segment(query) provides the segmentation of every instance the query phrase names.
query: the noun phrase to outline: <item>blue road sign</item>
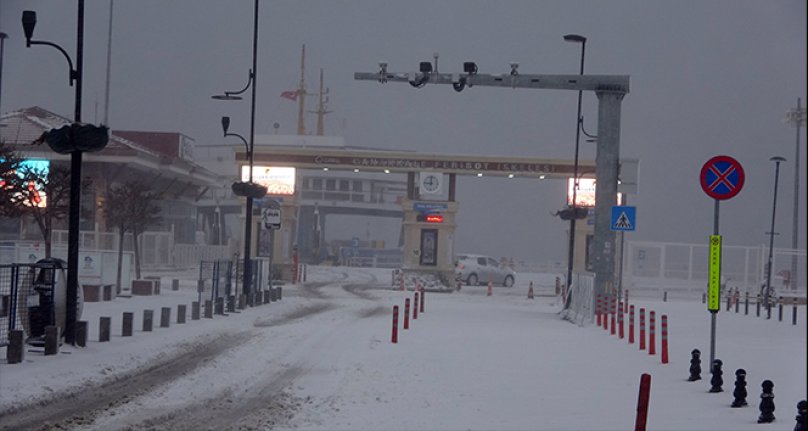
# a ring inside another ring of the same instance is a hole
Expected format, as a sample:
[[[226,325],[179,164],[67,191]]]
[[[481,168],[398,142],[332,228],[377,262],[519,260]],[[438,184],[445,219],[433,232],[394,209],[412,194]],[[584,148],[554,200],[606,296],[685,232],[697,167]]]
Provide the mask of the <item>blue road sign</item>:
[[[636,231],[636,207],[632,206],[612,206],[610,229],[616,231]]]

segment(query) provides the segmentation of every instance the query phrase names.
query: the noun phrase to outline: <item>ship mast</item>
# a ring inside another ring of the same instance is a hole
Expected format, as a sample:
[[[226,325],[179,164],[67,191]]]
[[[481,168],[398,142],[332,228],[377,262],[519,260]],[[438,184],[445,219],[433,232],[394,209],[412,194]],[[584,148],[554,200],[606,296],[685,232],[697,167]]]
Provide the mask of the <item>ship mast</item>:
[[[306,135],[304,116],[305,108],[305,98],[308,93],[306,91],[304,74],[305,72],[305,44],[303,44],[302,49],[301,60],[300,79],[299,86],[297,90],[297,94],[299,103],[298,122],[297,135]]]
[[[321,67],[320,72],[320,77],[319,96],[318,109],[310,112],[317,114],[317,136],[324,136],[324,116],[332,111],[327,110],[326,106],[329,100],[328,97],[329,89],[324,89],[323,69]]]

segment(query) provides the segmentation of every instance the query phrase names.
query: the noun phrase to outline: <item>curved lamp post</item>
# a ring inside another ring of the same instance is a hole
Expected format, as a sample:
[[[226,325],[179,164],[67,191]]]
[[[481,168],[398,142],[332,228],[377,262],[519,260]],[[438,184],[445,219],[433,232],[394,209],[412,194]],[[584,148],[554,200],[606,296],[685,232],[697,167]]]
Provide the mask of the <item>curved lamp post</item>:
[[[255,131],[256,86],[258,28],[258,0],[254,0],[253,42],[252,53],[252,68],[249,72],[247,85],[240,91],[225,91],[223,95],[213,95],[212,99],[223,100],[241,100],[240,95],[251,88],[251,105],[249,142],[243,137],[234,133],[228,133],[229,123],[229,117],[222,117],[224,136],[237,136],[244,142],[247,152],[249,163],[249,177],[248,182],[238,181],[231,186],[235,195],[246,197],[245,233],[244,244],[244,260],[243,283],[244,293],[248,296],[248,301],[252,301],[252,282],[251,249],[253,200],[262,198],[266,193],[266,188],[253,182],[254,143]]]
[[[776,167],[775,172],[775,176],[773,196],[771,227],[769,234],[770,238],[766,274],[766,288],[764,298],[767,311],[767,318],[771,319],[771,305],[769,300],[771,288],[771,278],[773,258],[773,246],[775,231],[774,232],[778,184],[779,177],[780,163],[786,161],[785,157],[775,156],[768,160],[775,162]]]
[[[103,126],[99,127],[81,124],[82,67],[83,55],[84,0],[78,0],[76,64],[74,69],[72,60],[65,50],[57,44],[47,41],[32,40],[34,29],[36,25],[36,12],[28,10],[22,12],[22,22],[27,47],[34,45],[44,45],[53,47],[60,51],[67,60],[69,68],[69,84],[75,87],[74,124],[57,129],[52,129],[45,134],[45,142],[57,153],[71,155],[71,165],[68,228],[68,246],[66,300],[66,312],[64,334],[66,343],[75,344],[75,324],[77,320],[78,296],[78,265],[81,195],[82,153],[98,151],[106,146],[108,138],[108,129]]]
[[[576,207],[577,193],[579,185],[578,171],[579,157],[579,146],[582,123],[581,111],[582,99],[582,91],[578,90],[578,96],[576,126],[576,135],[574,156],[573,191],[571,207],[570,228],[568,252],[568,263],[566,283],[568,290],[571,285],[574,259],[576,219],[586,217],[586,212],[579,212]],[[586,38],[580,35],[574,34],[569,34],[562,37],[565,41],[577,43],[581,43],[580,70],[580,74],[584,75],[584,65]],[[566,304],[565,309],[566,307],[570,304]]]
[[[4,45],[4,41],[8,36],[5,32],[0,32],[0,115],[2,112],[2,75],[3,65]]]

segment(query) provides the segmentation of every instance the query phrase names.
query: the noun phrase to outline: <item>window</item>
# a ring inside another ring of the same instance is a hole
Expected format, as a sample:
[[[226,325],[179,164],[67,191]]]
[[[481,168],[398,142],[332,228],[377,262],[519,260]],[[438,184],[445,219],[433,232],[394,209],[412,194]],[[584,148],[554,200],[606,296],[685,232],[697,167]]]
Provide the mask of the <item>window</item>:
[[[339,190],[342,191],[349,191],[350,183],[348,180],[340,180],[339,183]]]
[[[363,190],[363,185],[362,181],[353,181],[352,188],[353,192],[362,192]]]
[[[326,182],[326,190],[331,191],[337,190],[336,189],[336,180],[332,179],[327,179]]]
[[[313,179],[312,182],[312,189],[315,190],[322,190],[323,186],[322,181],[322,179],[317,178],[319,179]]]

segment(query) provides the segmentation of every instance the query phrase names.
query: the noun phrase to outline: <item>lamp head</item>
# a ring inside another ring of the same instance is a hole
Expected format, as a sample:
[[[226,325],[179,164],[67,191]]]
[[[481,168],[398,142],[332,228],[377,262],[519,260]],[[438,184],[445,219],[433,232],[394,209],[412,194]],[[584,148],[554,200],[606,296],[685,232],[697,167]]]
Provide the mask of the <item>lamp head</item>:
[[[221,122],[224,135],[226,135],[228,131],[230,123],[230,117],[226,116],[224,116],[221,118]]]
[[[563,40],[570,42],[585,43],[587,39],[583,36],[576,34],[568,34],[563,36]]]
[[[242,97],[233,95],[226,92],[225,94],[215,95],[211,96],[212,99],[221,100],[242,100]]]
[[[26,40],[26,46],[30,48],[30,43],[36,23],[36,11],[25,10],[27,11],[23,11],[22,18],[22,23]]]
[[[431,73],[433,69],[432,68],[432,63],[430,62],[420,62],[419,65],[419,71],[422,73]]]
[[[786,161],[786,158],[779,156],[774,156],[769,159],[771,161],[775,161],[773,162],[778,163]]]
[[[478,70],[478,68],[475,62],[464,62],[463,65],[463,71],[468,74],[471,75],[476,74]]]

